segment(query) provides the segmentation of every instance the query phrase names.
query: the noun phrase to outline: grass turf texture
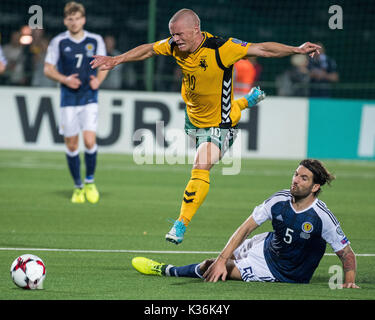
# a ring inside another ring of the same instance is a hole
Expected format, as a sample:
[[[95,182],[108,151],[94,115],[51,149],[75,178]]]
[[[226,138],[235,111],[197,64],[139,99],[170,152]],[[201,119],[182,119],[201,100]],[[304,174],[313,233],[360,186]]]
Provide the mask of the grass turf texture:
[[[191,165],[135,165],[130,155],[99,154],[96,182],[102,198],[98,204],[70,204],[72,185],[63,153],[10,151],[2,150],[0,154],[0,248],[40,248],[118,250],[203,251],[217,252],[221,250],[233,232],[251,212],[254,207],[278,190],[289,187],[294,170],[298,165],[298,161],[277,160],[242,160],[241,174],[234,176],[222,176],[221,165],[215,166],[211,173],[211,188],[205,202],[189,225],[184,242],[178,246],[165,242],[164,237],[171,225],[166,219],[177,218],[184,188],[190,176]],[[136,256],[144,256],[163,262],[179,265],[199,262],[216,254],[186,253],[155,253],[0,250],[0,300],[82,300],[145,299],[188,300],[192,299],[235,300],[351,299],[375,299],[375,257],[357,257],[358,267],[357,284],[361,286],[361,290],[331,290],[328,285],[330,265],[342,265],[337,256],[324,256],[310,283],[306,285],[278,283],[245,283],[238,281],[207,283],[197,279],[181,278],[165,278],[141,275],[131,267],[131,259]],[[375,162],[333,161],[323,161],[337,177],[332,186],[324,188],[320,199],[326,202],[339,220],[356,254],[375,253],[375,219],[374,212]],[[9,275],[10,264],[18,255],[30,253],[40,256],[47,265],[47,274],[44,290],[30,291],[18,289],[12,282]],[[271,230],[271,225],[268,221],[254,232],[258,233]],[[326,253],[333,253],[328,244]]]

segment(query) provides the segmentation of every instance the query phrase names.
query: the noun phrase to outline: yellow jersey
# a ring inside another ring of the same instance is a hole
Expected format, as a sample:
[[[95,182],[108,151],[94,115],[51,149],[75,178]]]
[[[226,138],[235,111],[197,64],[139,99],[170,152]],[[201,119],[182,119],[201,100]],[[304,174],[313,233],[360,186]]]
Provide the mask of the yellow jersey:
[[[181,91],[182,97],[186,104],[186,109],[190,122],[195,126],[199,128],[216,127],[228,128],[236,125],[240,119],[241,115],[241,108],[232,108],[233,100],[233,64],[245,56],[248,48],[252,44],[233,38],[225,39],[214,36],[207,32],[202,32],[204,39],[198,48],[192,53],[181,52],[171,37],[155,42],[153,46],[154,52],[159,55],[173,56],[178,64],[181,68],[183,75]]]

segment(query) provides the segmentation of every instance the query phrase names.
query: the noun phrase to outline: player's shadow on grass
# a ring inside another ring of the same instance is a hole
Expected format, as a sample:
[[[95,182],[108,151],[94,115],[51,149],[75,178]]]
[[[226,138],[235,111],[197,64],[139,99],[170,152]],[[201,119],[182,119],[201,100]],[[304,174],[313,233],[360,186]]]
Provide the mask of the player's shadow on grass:
[[[56,196],[58,196],[60,198],[70,199],[72,196],[72,190],[62,190],[64,191],[58,190],[60,191],[55,190],[50,193],[52,193]]]
[[[70,200],[72,196],[73,192],[73,190],[71,189],[69,189],[65,190],[53,190],[49,192],[59,198],[62,198]],[[109,192],[98,191],[100,192],[100,199],[106,199],[111,197],[111,193]]]
[[[204,280],[200,279],[187,279],[184,281],[172,283],[169,285],[176,286],[180,286],[194,284],[201,284],[205,283]]]

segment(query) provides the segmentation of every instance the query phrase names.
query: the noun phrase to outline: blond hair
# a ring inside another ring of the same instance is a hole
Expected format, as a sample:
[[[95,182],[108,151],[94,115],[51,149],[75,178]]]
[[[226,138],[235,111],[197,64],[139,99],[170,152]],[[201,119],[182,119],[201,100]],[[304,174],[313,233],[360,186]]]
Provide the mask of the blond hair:
[[[176,12],[172,17],[169,22],[169,25],[175,22],[181,18],[183,17],[186,18],[190,19],[190,23],[191,22],[193,27],[198,27],[200,31],[200,19],[199,17],[193,10],[184,8]]]
[[[66,4],[64,8],[64,18],[66,18],[66,17],[76,13],[77,12],[81,13],[82,16],[85,16],[85,10],[84,6],[80,3],[74,2],[76,1],[71,1]]]

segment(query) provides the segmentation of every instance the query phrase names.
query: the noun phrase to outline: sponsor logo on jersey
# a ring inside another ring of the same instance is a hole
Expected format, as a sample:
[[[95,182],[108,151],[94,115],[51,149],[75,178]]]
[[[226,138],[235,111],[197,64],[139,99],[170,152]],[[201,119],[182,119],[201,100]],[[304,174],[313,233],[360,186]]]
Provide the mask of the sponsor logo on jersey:
[[[342,244],[345,244],[349,242],[348,238],[346,237],[344,237],[341,241]]]
[[[276,220],[282,221],[283,223],[283,219],[281,214],[279,214],[276,218]]]
[[[310,234],[302,231],[300,234],[300,238],[308,240],[310,238]]]
[[[244,47],[248,44],[247,42],[234,38],[232,40],[233,43],[238,44]]]
[[[305,222],[302,224],[302,228],[303,232],[307,233],[311,233],[313,230],[313,225],[309,222]]]

